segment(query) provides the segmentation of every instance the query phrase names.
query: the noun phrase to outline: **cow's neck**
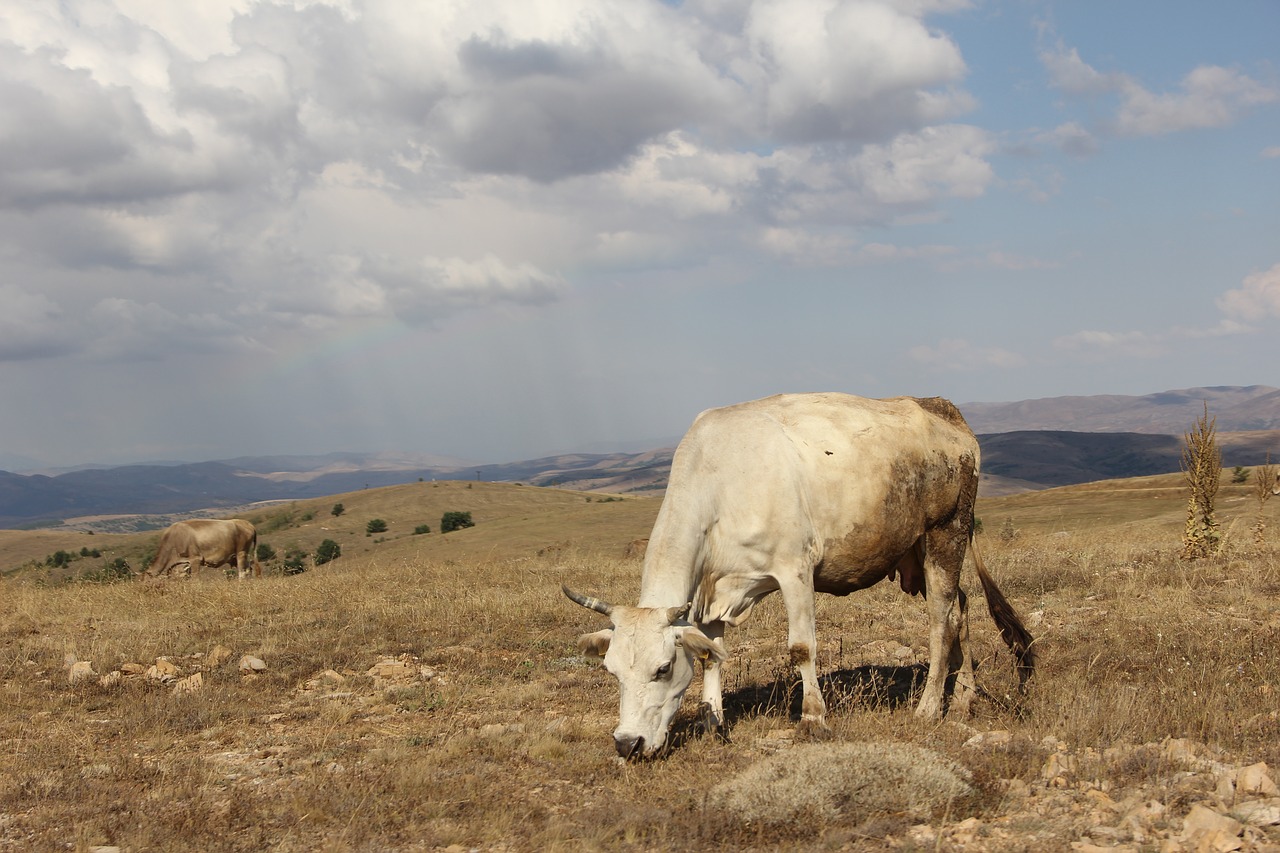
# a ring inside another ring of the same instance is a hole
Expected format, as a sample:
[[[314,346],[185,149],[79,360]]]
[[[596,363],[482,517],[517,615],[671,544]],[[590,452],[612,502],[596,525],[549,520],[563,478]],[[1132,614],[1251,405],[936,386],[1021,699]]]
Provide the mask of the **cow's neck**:
[[[639,602],[641,607],[679,607],[690,601],[700,579],[707,541],[706,533],[711,521],[701,518],[702,514],[671,506],[670,491],[659,512],[646,550]]]

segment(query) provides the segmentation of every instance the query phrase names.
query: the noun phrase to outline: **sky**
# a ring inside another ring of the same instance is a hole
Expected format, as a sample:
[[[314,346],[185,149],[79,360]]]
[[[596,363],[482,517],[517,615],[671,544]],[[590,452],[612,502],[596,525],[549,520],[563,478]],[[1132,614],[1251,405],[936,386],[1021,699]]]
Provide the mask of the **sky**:
[[[1069,0],[505,0],[291,0],[8,0],[0,20],[0,469],[353,451],[423,453],[486,463],[674,442],[700,410],[781,392],[827,390],[872,396],[941,395],[961,404],[1089,394],[1140,394],[1207,385],[1279,384],[1280,242],[1280,5],[1272,0]]]

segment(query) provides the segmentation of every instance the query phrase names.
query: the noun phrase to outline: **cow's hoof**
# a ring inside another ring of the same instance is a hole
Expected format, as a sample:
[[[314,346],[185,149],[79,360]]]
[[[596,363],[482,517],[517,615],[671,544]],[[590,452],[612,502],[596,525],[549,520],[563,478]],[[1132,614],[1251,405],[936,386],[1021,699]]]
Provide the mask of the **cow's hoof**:
[[[704,736],[714,737],[728,743],[728,732],[724,726],[720,715],[716,714],[709,703],[704,702],[699,705],[700,721],[700,728]]]
[[[819,742],[833,740],[834,734],[823,718],[805,718],[800,721],[797,732],[797,738],[801,740]]]

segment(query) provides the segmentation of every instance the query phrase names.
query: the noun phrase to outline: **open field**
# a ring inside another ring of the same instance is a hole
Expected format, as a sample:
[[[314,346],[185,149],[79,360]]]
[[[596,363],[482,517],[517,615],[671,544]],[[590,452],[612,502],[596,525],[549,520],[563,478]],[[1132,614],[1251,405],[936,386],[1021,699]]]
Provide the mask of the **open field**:
[[[842,599],[819,597],[820,660],[836,742],[813,750],[792,737],[799,694],[787,670],[785,617],[777,597],[766,600],[746,625],[730,632],[725,678],[729,741],[701,737],[696,730],[696,680],[676,724],[677,745],[663,761],[627,765],[615,760],[610,739],[619,694],[611,676],[576,653],[576,635],[603,627],[603,619],[563,599],[561,582],[622,603],[637,595],[641,563],[623,555],[629,542],[647,536],[659,501],[480,483],[421,483],[263,509],[251,515],[272,547],[311,550],[325,537],[341,543],[342,558],[299,575],[236,584],[211,571],[186,581],[59,584],[46,568],[17,571],[0,582],[0,850],[247,850],[926,850],[1071,850],[1073,843],[1143,850],[1280,849],[1280,794],[1266,786],[1280,775],[1280,500],[1267,505],[1268,542],[1252,544],[1254,506],[1245,487],[1224,485],[1218,497],[1228,546],[1216,559],[1188,564],[1176,559],[1186,499],[1178,477],[1155,477],[981,500],[979,548],[1038,640],[1041,666],[1019,707],[1011,663],[970,574],[972,632],[981,696],[970,719],[923,725],[912,715],[912,692],[923,679],[927,624],[922,604],[885,585]],[[157,536],[2,531],[0,565],[6,572],[57,549],[89,547],[136,562]],[[800,802],[783,816],[727,798],[717,786],[731,779],[746,787],[774,755],[785,757],[774,777],[804,766],[840,783],[832,800],[763,787],[765,803]],[[848,760],[884,743],[936,762],[965,786],[942,797],[903,798],[931,783],[910,768],[897,778]],[[444,535],[412,533],[450,510],[471,511],[477,527]],[[388,521],[386,534],[364,535],[372,517]]]

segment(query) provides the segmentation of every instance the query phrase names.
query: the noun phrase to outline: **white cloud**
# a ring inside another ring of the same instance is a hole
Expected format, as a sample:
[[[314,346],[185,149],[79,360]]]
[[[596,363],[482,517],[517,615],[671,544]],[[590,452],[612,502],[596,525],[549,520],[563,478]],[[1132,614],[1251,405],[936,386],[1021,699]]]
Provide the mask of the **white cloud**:
[[[1280,158],[1280,146],[1271,146],[1264,149],[1261,153],[1262,158],[1271,159]]]
[[[1186,130],[1227,126],[1253,108],[1280,100],[1280,88],[1257,81],[1237,69],[1211,65],[1198,66],[1183,78],[1177,91],[1163,94],[1150,91],[1131,75],[1116,72],[1102,73],[1083,61],[1075,48],[1067,48],[1060,43],[1055,48],[1041,51],[1040,58],[1049,73],[1051,84],[1068,94],[1085,96],[1118,95],[1119,103],[1114,120],[1114,129],[1120,134],[1134,136],[1159,135]]]
[[[1261,84],[1237,70],[1213,66],[1200,66],[1184,77],[1179,93],[1153,94],[1135,82],[1128,80],[1121,90],[1122,104],[1116,119],[1119,132],[1130,135],[1156,135],[1190,129],[1220,127],[1231,123],[1254,106],[1273,102],[1280,98],[1280,90]]]
[[[1073,157],[1081,158],[1091,156],[1097,153],[1099,146],[1093,134],[1076,122],[1072,121],[1062,124],[1050,131],[1039,133],[1034,137],[1034,141],[1052,146]]]
[[[1242,287],[1227,291],[1217,301],[1218,307],[1231,318],[1247,323],[1264,323],[1280,318],[1280,262],[1269,269],[1251,274],[1244,279]]]

